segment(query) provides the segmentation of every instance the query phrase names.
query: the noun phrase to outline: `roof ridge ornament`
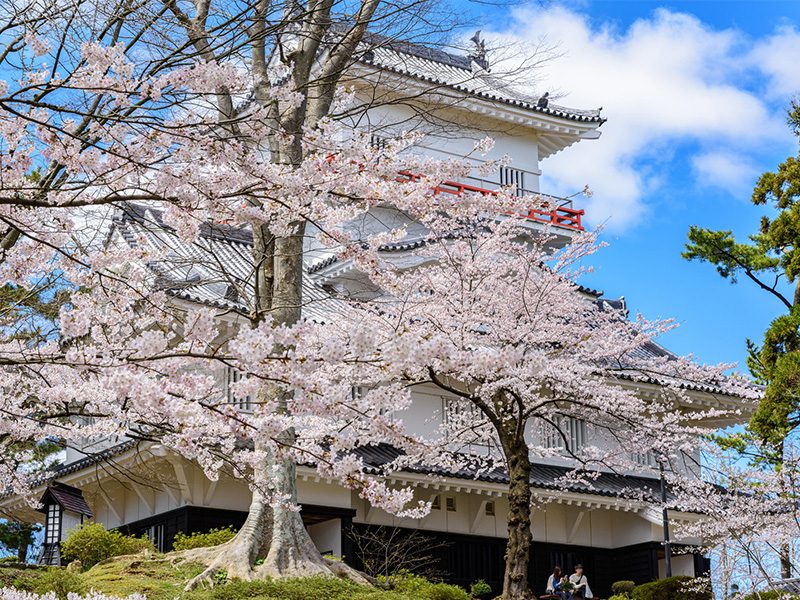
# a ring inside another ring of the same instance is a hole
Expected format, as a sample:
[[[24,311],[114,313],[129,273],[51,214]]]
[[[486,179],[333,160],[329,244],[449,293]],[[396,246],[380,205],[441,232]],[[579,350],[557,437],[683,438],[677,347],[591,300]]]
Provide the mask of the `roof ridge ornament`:
[[[547,108],[549,103],[549,92],[546,91],[538,100],[537,103],[537,107],[540,108]]]
[[[482,69],[489,71],[489,62],[487,58],[487,54],[485,42],[486,41],[480,38],[481,30],[477,30],[470,40],[474,45],[473,51],[469,54],[469,58]]]

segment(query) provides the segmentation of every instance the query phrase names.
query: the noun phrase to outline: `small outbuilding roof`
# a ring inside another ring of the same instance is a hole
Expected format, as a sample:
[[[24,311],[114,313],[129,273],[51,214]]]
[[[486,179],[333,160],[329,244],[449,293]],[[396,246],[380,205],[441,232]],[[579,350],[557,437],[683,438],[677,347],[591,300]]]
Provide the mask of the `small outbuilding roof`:
[[[46,489],[41,499],[41,503],[45,508],[39,510],[46,513],[46,506],[56,503],[65,510],[92,517],[93,513],[85,499],[80,489],[58,482],[52,482]]]

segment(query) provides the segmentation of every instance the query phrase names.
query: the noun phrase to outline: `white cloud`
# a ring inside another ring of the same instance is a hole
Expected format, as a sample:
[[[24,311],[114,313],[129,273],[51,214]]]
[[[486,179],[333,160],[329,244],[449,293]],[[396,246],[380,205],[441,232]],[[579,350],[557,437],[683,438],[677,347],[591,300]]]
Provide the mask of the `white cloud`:
[[[769,78],[767,93],[772,97],[783,99],[797,94],[800,90],[800,70],[797,63],[800,52],[800,33],[794,26],[781,26],[774,34],[759,42],[755,45],[749,56],[750,61],[753,66],[763,71]]]
[[[756,179],[759,174],[759,170],[744,160],[742,155],[726,151],[716,152],[712,151],[693,156],[692,165],[698,182],[703,186],[714,186],[722,188],[735,198],[748,198],[753,187]]]
[[[790,149],[789,136],[780,110],[752,89],[754,80],[769,78],[786,86],[794,85],[789,76],[795,77],[800,90],[800,74],[783,70],[784,62],[757,60],[757,52],[770,53],[767,44],[800,43],[800,36],[793,30],[781,30],[769,39],[751,40],[736,29],[715,30],[691,15],[660,9],[620,30],[610,23],[594,23],[586,15],[560,7],[545,9],[538,7],[513,10],[510,29],[494,33],[495,42],[505,46],[535,45],[544,37],[551,43],[557,43],[562,56],[543,65],[537,91],[558,90],[566,94],[556,102],[582,108],[605,106],[601,140],[582,142],[543,162],[545,192],[572,193],[588,183],[595,193],[588,203],[587,217],[596,222],[608,220],[608,227],[619,230],[636,223],[648,210],[647,195],[669,179],[670,160],[675,152],[688,152],[687,158],[698,178],[729,191],[740,187],[751,174],[753,167],[740,171],[732,167],[733,162],[753,163],[746,153],[756,152],[768,142]]]

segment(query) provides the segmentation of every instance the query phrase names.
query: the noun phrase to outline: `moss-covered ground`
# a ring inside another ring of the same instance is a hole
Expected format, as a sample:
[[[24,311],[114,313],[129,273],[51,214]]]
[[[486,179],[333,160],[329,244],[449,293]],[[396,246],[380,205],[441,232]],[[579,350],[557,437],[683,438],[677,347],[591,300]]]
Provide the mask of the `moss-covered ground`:
[[[260,600],[469,600],[469,595],[462,589],[454,586],[432,583],[413,576],[398,579],[395,589],[382,589],[333,578],[313,578],[248,582],[227,580],[224,573],[220,573],[215,586],[188,592],[183,591],[186,582],[204,569],[201,565],[176,561],[167,555],[117,557],[103,562],[83,572],[61,568],[43,569],[19,569],[8,566],[0,567],[0,587],[12,587],[40,593],[54,589],[65,597],[67,592],[85,593],[92,590],[123,598],[135,593],[147,595],[148,600],[237,600],[241,599]]]

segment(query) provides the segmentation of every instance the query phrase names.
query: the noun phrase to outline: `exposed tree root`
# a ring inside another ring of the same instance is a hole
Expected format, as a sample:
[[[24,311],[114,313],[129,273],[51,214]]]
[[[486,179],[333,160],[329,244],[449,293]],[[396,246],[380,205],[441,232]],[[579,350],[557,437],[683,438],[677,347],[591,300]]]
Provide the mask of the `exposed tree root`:
[[[326,576],[347,579],[361,584],[374,585],[376,581],[342,562],[322,557],[309,538],[310,549],[303,543],[284,545],[282,549],[269,552],[263,563],[259,564],[249,560],[250,548],[240,540],[234,539],[219,546],[185,551],[180,554],[179,561],[198,562],[206,565],[206,569],[188,582],[185,587],[187,591],[200,587],[212,587],[218,583],[218,572],[223,571],[227,577],[250,581],[269,578],[293,578],[315,576]]]
[[[368,585],[378,585],[378,580],[370,576],[351,567],[343,562],[335,560],[325,559],[327,565],[330,570],[336,577],[353,581],[357,583]]]
[[[315,576],[341,577],[365,584],[373,583],[367,577],[343,563],[326,559],[319,552],[310,537],[302,521],[300,513],[286,504],[270,504],[261,492],[262,487],[255,487],[246,522],[233,539],[216,547],[200,548],[181,552],[178,560],[198,562],[206,565],[206,569],[187,583],[185,590],[215,585],[220,571],[225,572],[227,578],[233,578],[249,581],[268,578],[293,578]],[[288,499],[290,503],[296,503],[295,466],[290,460],[268,460],[269,466],[260,471],[268,484],[262,489],[269,489]]]

